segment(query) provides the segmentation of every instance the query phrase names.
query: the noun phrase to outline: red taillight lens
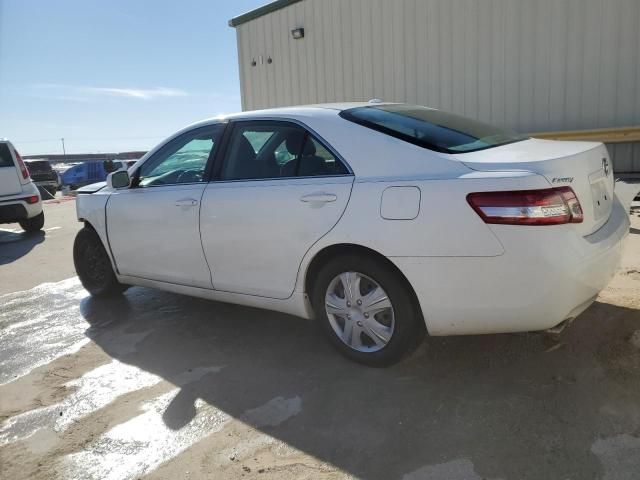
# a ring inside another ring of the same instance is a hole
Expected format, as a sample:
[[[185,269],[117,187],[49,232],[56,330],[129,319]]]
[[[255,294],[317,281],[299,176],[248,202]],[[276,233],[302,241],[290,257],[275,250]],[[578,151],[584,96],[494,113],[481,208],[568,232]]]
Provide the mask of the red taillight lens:
[[[32,204],[38,203],[38,202],[40,198],[38,195],[33,195],[35,196],[26,197],[25,200],[27,203]]]
[[[508,191],[498,192],[482,192],[472,193],[467,196],[467,201],[486,223],[493,224],[528,225],[553,225],[569,223],[581,223],[583,219],[583,213],[579,201],[570,187],[561,187],[537,190]]]
[[[28,180],[30,177],[28,170],[21,157],[17,150],[14,149],[14,153],[16,157],[21,173],[22,176],[24,180]]]

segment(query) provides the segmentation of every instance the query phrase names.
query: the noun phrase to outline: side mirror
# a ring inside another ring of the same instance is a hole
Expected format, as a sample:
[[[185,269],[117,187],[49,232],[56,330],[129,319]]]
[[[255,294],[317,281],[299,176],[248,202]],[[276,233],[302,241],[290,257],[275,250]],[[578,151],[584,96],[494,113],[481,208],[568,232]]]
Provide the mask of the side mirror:
[[[103,167],[106,172],[109,173],[115,172],[118,168],[116,164],[115,164],[113,160],[107,160],[103,161]]]
[[[112,189],[117,189],[126,188],[130,186],[130,178],[127,170],[120,170],[110,173],[107,177],[107,186]]]

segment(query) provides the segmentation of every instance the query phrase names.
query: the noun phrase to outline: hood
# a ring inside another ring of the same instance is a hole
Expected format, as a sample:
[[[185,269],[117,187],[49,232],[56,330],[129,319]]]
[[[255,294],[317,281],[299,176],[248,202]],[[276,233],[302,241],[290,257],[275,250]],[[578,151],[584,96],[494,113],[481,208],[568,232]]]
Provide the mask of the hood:
[[[88,185],[85,186],[77,190],[78,195],[79,194],[91,194],[96,192],[100,190],[105,187],[107,186],[106,182],[102,181],[104,182],[99,182]]]

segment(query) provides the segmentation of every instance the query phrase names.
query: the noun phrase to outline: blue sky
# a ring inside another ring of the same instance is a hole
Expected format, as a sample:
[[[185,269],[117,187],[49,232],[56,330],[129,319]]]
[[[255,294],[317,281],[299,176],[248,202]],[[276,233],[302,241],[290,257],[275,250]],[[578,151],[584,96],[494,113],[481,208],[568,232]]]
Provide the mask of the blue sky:
[[[0,0],[0,136],[11,139],[22,154],[61,153],[60,137],[64,137],[68,153],[120,151],[150,148],[177,129],[200,119],[240,110],[240,98],[235,31],[226,24],[230,18],[264,4],[267,0],[7,0]]]

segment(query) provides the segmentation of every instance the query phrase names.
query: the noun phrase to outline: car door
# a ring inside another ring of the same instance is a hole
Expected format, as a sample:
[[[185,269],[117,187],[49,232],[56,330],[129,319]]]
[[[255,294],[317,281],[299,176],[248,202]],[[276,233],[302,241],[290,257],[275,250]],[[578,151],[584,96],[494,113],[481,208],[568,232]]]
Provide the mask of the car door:
[[[289,297],[293,292],[299,267],[303,257],[310,247],[337,223],[347,204],[353,182],[353,176],[344,162],[324,143],[294,122],[264,121],[233,121],[219,172],[207,186],[202,200],[201,217],[201,232],[204,252],[211,269],[214,289],[281,299]]]
[[[200,239],[199,222],[200,202],[206,185],[205,181],[207,165],[212,161],[224,125],[217,124],[192,130],[170,141],[142,164],[133,174],[132,187],[114,192],[109,198],[106,209],[108,239],[118,270],[121,274],[172,283],[212,289],[211,275],[204,256]]]

